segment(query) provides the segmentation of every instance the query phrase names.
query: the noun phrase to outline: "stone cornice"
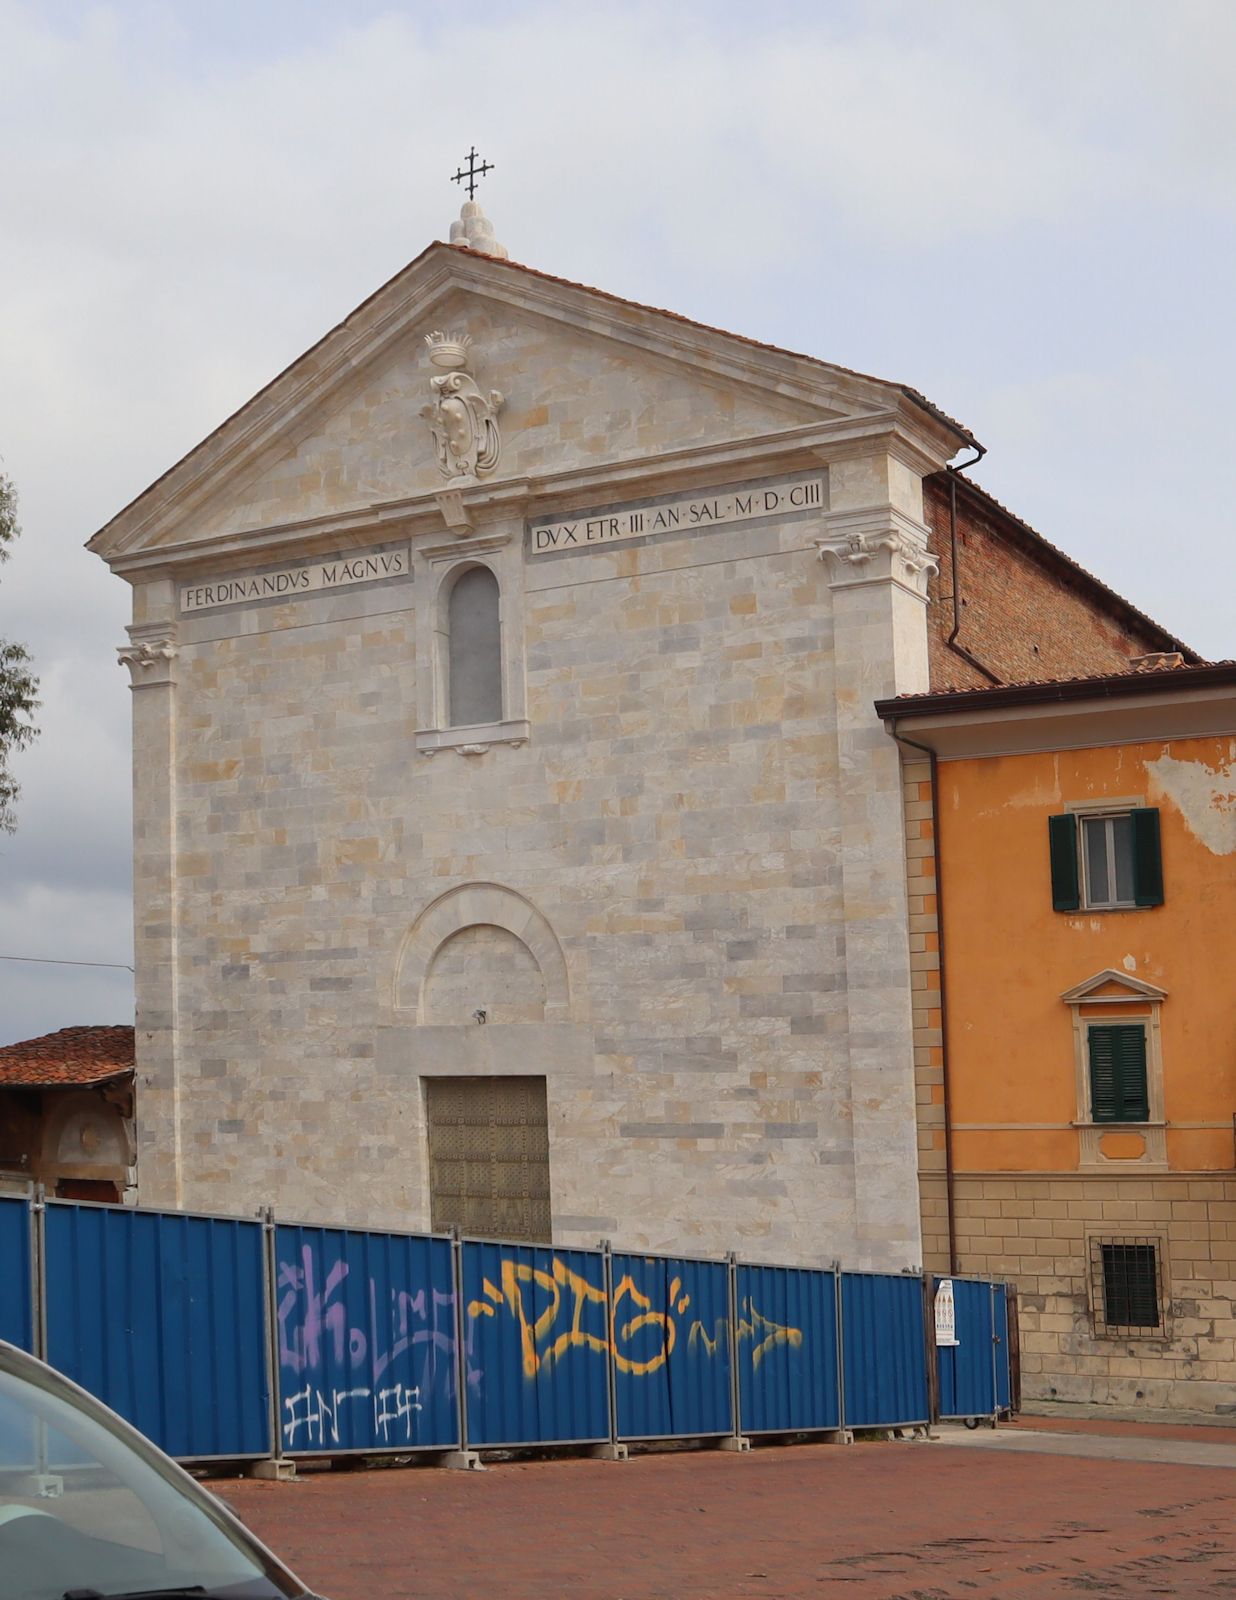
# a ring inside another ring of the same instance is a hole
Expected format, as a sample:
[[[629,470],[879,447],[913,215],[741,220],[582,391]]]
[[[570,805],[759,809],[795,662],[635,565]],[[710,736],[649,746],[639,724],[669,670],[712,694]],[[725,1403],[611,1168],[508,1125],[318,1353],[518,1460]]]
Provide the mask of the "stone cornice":
[[[885,452],[900,460],[931,461],[923,470],[936,470],[942,459],[927,457],[928,441],[911,429],[899,408],[863,418],[847,418],[807,424],[743,440],[720,442],[553,472],[536,478],[520,477],[475,484],[457,491],[458,503],[447,520],[440,488],[409,498],[228,535],[132,550],[108,557],[112,571],[133,581],[154,571],[182,573],[191,566],[224,562],[258,565],[294,553],[307,556],[400,533],[413,536],[444,528],[461,529],[460,546],[467,543],[468,530],[499,515],[532,516],[559,509],[565,512],[620,503],[624,498],[709,488]]]

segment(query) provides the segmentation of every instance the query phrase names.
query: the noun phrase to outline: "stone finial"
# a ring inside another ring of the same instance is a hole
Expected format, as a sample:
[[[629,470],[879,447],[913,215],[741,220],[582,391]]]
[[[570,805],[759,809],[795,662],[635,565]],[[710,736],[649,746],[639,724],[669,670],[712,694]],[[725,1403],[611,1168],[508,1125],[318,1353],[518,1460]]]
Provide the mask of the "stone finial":
[[[464,247],[500,259],[508,259],[508,252],[495,238],[493,226],[484,214],[480,203],[470,199],[463,204],[459,219],[451,224],[450,244]]]

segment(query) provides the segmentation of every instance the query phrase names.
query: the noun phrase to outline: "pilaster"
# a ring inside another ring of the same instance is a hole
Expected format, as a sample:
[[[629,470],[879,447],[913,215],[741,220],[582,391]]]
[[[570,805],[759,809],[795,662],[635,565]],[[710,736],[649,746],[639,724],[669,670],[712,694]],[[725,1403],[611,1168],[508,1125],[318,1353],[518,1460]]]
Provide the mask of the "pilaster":
[[[927,578],[934,568],[921,515],[920,490],[892,459],[846,463],[848,472],[832,474],[830,510],[815,546],[830,570],[833,616],[850,1100],[853,1123],[856,1236],[863,1265],[897,1269],[921,1263],[921,1233],[916,1183],[916,1130],[909,936],[899,753],[873,712],[875,699],[927,688]]]
[[[183,1196],[177,1014],[176,779],[176,712],[178,655],[175,590],[171,580],[158,580],[134,591],[134,623],[127,630],[131,641],[118,649],[118,657],[131,673],[133,742],[134,941],[136,1019],[136,1106],[138,1193],[143,1204],[180,1206]]]

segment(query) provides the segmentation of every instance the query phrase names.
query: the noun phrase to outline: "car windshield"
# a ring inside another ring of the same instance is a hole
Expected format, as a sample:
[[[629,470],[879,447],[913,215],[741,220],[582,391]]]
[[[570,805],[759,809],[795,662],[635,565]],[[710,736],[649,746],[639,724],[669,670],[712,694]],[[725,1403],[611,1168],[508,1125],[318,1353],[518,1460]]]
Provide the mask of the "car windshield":
[[[234,1525],[218,1505],[151,1446],[115,1424],[108,1413],[39,1364],[0,1347],[0,1592],[5,1600],[62,1600],[66,1596],[165,1595],[169,1590],[232,1600],[283,1600],[304,1591]]]

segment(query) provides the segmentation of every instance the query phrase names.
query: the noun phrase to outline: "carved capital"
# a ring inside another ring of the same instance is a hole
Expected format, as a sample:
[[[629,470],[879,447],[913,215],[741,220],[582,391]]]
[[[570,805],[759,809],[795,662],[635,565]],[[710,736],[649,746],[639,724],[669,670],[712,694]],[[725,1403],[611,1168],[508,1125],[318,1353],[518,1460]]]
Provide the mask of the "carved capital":
[[[892,582],[920,599],[926,600],[928,580],[938,569],[938,564],[927,548],[923,531],[907,519],[883,509],[877,513],[847,514],[836,520],[824,536],[813,541],[820,559],[830,567],[832,589]]]
[[[166,625],[155,630],[145,627],[129,628],[131,642],[117,649],[118,660],[130,670],[131,687],[135,689],[168,684],[175,682],[175,662],[179,653],[173,630]]]
[[[430,379],[431,400],[420,411],[429,424],[439,468],[448,484],[471,484],[496,468],[502,446],[496,417],[504,404],[504,396],[495,389],[483,394],[470,368],[471,337],[465,334],[448,334],[437,331],[426,336],[430,362],[438,371]]]

